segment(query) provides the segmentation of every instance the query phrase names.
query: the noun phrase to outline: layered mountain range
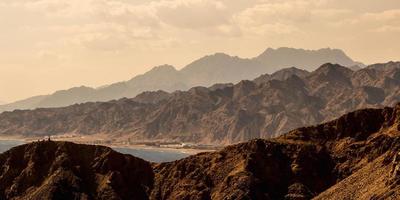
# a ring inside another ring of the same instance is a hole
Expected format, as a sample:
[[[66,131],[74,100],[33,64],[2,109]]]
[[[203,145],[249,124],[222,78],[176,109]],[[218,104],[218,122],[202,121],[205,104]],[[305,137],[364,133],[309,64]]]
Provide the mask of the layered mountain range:
[[[218,84],[208,88],[204,87],[195,87],[187,91],[180,91],[169,93],[163,91],[145,92],[131,99],[126,98],[107,102],[103,102],[78,104],[61,108],[45,108],[33,110],[19,110],[0,114],[0,135],[15,136],[41,136],[71,133],[82,134],[106,134],[108,138],[116,140],[125,141],[129,139],[137,141],[164,141],[224,144],[230,144],[256,138],[268,138],[275,137],[296,128],[316,124],[333,119],[346,113],[361,108],[391,106],[400,101],[400,62],[388,62],[390,63],[372,65],[357,71],[335,64],[324,64],[313,72],[292,68],[284,69],[271,75],[266,74],[252,81],[242,81],[236,84]]]
[[[216,83],[236,83],[242,80],[253,79],[262,74],[275,72],[278,69],[295,66],[301,69],[314,70],[321,65],[328,62],[335,63],[350,67],[355,66],[363,66],[363,64],[351,60],[342,50],[332,49],[309,50],[286,48],[281,48],[277,49],[268,49],[260,55],[254,58],[246,59],[231,56],[221,53],[219,53],[201,58],[179,70],[169,65],[158,66],[146,73],[135,77],[128,81],[120,82],[97,88],[92,88],[84,86],[58,91],[50,95],[37,96],[0,106],[0,112],[5,111],[11,111],[17,109],[27,109],[57,107],[67,106],[77,103],[104,101],[119,99],[124,97],[131,98],[145,91],[152,91],[163,90],[168,92],[172,92],[178,90],[186,90],[192,87],[199,86],[210,86]]]
[[[304,200],[313,199],[400,199],[400,103],[396,106],[379,109],[366,109],[352,112],[332,121],[323,124],[297,129],[275,139],[265,140],[259,139],[237,144],[216,152],[203,153],[170,163],[150,163],[134,157],[117,153],[106,147],[82,145],[64,142],[43,141],[16,147],[0,155],[0,199],[80,199],[152,199],[156,200],[189,199],[201,200],[214,199],[266,199]]]

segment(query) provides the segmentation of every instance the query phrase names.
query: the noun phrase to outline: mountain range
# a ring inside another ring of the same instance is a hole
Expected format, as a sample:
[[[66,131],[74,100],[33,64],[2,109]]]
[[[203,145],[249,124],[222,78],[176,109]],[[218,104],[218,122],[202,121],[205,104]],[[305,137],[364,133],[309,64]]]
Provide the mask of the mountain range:
[[[68,106],[77,103],[104,101],[115,100],[125,97],[132,98],[144,91],[152,91],[163,90],[168,92],[172,92],[178,90],[186,90],[196,86],[203,86],[208,87],[216,83],[236,83],[242,80],[251,80],[262,74],[271,73],[283,68],[294,67],[311,71],[323,64],[328,62],[350,67],[364,67],[362,63],[355,62],[342,51],[337,49],[331,49],[309,50],[286,48],[272,49],[270,48],[255,58],[246,59],[230,56],[222,53],[206,56],[195,61],[179,70],[169,65],[164,65],[156,67],[142,75],[137,76],[128,81],[120,82],[97,88],[92,88],[83,86],[59,91],[49,95],[45,95],[37,96],[4,105],[0,105],[0,112],[5,111],[11,111],[17,109],[25,109],[44,108]]]
[[[59,108],[44,108],[32,110],[18,110],[0,114],[0,135],[13,136],[41,136],[73,133],[86,135],[105,134],[108,138],[118,141],[163,141],[186,142],[213,144],[230,144],[245,141],[255,138],[269,138],[278,136],[288,131],[301,127],[316,124],[330,120],[349,112],[360,108],[392,106],[400,101],[400,61],[369,66],[357,71],[335,64],[324,64],[314,71],[310,72],[295,68],[287,68],[271,74],[265,74],[252,81],[242,81],[236,84],[219,84],[208,87],[195,87],[185,91],[178,91],[170,93],[164,91],[144,92],[132,99],[126,98],[107,102],[85,103]]]
[[[120,154],[107,147],[74,144],[66,142],[40,141],[16,147],[0,155],[0,199],[29,199],[33,200],[46,199],[111,199],[122,200],[135,199],[168,200],[179,199],[214,200],[231,199],[250,199],[269,200],[276,199],[295,200],[322,199],[326,200],[347,199],[399,199],[400,195],[400,103],[394,107],[358,110],[326,123],[294,130],[278,138],[267,140],[258,139],[230,146],[215,152],[202,153],[177,161],[165,163],[150,163],[132,156]]]

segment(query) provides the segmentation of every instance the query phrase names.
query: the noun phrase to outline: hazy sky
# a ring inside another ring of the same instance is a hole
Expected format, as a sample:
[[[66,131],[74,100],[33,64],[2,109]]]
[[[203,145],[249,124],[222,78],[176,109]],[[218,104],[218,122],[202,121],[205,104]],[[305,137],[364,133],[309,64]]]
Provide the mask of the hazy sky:
[[[342,49],[353,59],[367,63],[384,62],[391,60],[400,60],[400,0],[395,0],[0,0],[0,101],[12,101],[34,95],[51,93],[56,90],[82,85],[96,86],[128,79],[139,73],[143,73],[156,65],[168,63],[180,68],[191,61],[204,55],[216,52],[224,52],[242,57],[254,57],[268,47],[278,47],[285,46],[310,49],[329,47]]]

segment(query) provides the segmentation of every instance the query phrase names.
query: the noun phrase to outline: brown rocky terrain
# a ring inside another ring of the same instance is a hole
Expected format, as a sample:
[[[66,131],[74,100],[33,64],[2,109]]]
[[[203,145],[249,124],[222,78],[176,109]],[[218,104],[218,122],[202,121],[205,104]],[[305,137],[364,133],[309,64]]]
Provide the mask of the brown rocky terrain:
[[[132,99],[123,99],[105,102],[78,104],[68,107],[6,112],[0,114],[0,135],[44,136],[69,133],[86,134],[106,134],[118,140],[163,140],[183,142],[193,142],[223,144],[229,144],[244,141],[255,138],[271,138],[300,127],[316,124],[330,120],[357,109],[369,107],[374,108],[393,105],[400,100],[400,63],[391,62],[384,64],[376,64],[357,71],[338,65],[326,64],[312,72],[290,68],[271,75],[265,75],[253,81],[242,81],[237,84],[218,84],[209,88],[201,87],[196,87],[186,91],[179,91],[172,93],[168,93],[161,91],[143,93]]]
[[[230,146],[220,151],[195,155],[184,159],[168,163],[152,164],[153,172],[145,161],[117,153],[104,147],[77,145],[71,143],[39,142],[18,147],[0,155],[0,198],[26,199],[38,195],[47,199],[63,199],[68,194],[69,199],[177,199],[266,199],[304,200],[311,199],[400,199],[400,104],[392,108],[358,110],[326,123],[294,130],[278,138],[267,140],[258,139]]]
[[[97,146],[81,145],[65,142],[60,142],[42,141],[20,146],[12,149],[0,155],[0,199],[5,199],[10,200],[15,199],[44,200],[42,199],[67,200],[72,200],[107,199],[111,200],[126,199],[147,199],[147,192],[151,190],[153,183],[153,172],[150,164],[143,160],[128,155],[124,155],[114,152],[111,148]]]
[[[400,195],[400,167],[399,162],[391,162],[400,149],[400,103],[396,108],[374,109],[361,110],[347,114],[336,120],[320,125],[297,129],[274,140],[256,140],[228,147],[221,151],[213,153],[204,153],[171,163],[158,164],[155,168],[156,179],[152,199],[297,199],[310,199],[314,197],[318,199],[398,199]]]

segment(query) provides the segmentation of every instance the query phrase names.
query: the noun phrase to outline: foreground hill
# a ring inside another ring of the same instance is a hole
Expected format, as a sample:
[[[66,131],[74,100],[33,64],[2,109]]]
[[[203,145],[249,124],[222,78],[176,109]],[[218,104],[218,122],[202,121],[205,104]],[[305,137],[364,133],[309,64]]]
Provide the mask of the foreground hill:
[[[120,82],[98,88],[82,87],[73,88],[66,90],[58,91],[50,95],[37,96],[26,99],[5,105],[0,105],[0,112],[5,111],[11,111],[17,109],[27,109],[57,107],[68,106],[77,103],[104,101],[119,99],[124,97],[131,98],[145,91],[152,91],[163,90],[168,92],[172,92],[178,90],[186,90],[195,86],[210,86],[216,83],[236,83],[242,80],[249,79],[253,79],[262,74],[274,72],[282,68],[296,66],[303,69],[312,70],[327,62],[340,64],[346,66],[363,65],[350,59],[343,51],[334,49],[307,50],[287,48],[281,48],[277,49],[269,49],[256,58],[246,59],[231,56],[221,53],[203,57],[186,66],[181,70],[176,70],[173,66],[165,65],[156,67],[142,75],[137,76],[128,81]]]
[[[326,199],[400,199],[400,104],[393,108],[359,110],[345,115],[337,119],[324,124],[298,129],[273,140],[263,140],[259,139],[231,146],[217,152],[203,153],[170,163],[152,164],[152,170],[147,162],[129,156],[116,153],[105,147],[99,147],[60,142],[38,142],[18,147],[0,155],[0,199],[41,199],[64,199],[58,197],[67,197],[71,199],[194,199],[202,200],[213,199],[280,199],[291,200]]]
[[[20,146],[13,149],[0,155],[0,199],[28,199],[33,200],[52,199],[56,200],[67,199],[146,199],[148,190],[150,190],[153,184],[153,172],[150,164],[143,160],[127,155],[123,155],[113,151],[111,148],[85,145],[78,145],[66,142],[46,142],[42,141]]]
[[[0,135],[37,136],[55,135],[68,133],[87,134],[106,134],[109,138],[124,141],[129,139],[136,140],[154,140],[224,144],[229,144],[256,138],[265,138],[274,137],[296,128],[316,124],[333,119],[350,111],[367,107],[374,107],[391,106],[400,100],[400,63],[391,63],[373,65],[355,72],[339,65],[325,64],[313,72],[309,72],[293,68],[283,70],[271,75],[264,75],[253,81],[242,81],[236,85],[228,84],[219,84],[209,88],[201,87],[196,87],[184,92],[167,93],[162,91],[154,92],[145,92],[132,99],[124,99],[102,103],[85,103],[62,108],[55,108],[8,112],[0,114]]]
[[[374,109],[361,110],[345,115],[338,119],[324,124],[295,130],[277,139],[271,140],[256,140],[228,147],[221,151],[213,153],[204,153],[171,163],[164,163],[155,166],[155,182],[152,199],[294,199],[310,199],[314,197],[318,199],[398,199],[400,195],[400,165],[399,158],[393,162],[394,157],[400,150],[400,103],[396,108]]]

